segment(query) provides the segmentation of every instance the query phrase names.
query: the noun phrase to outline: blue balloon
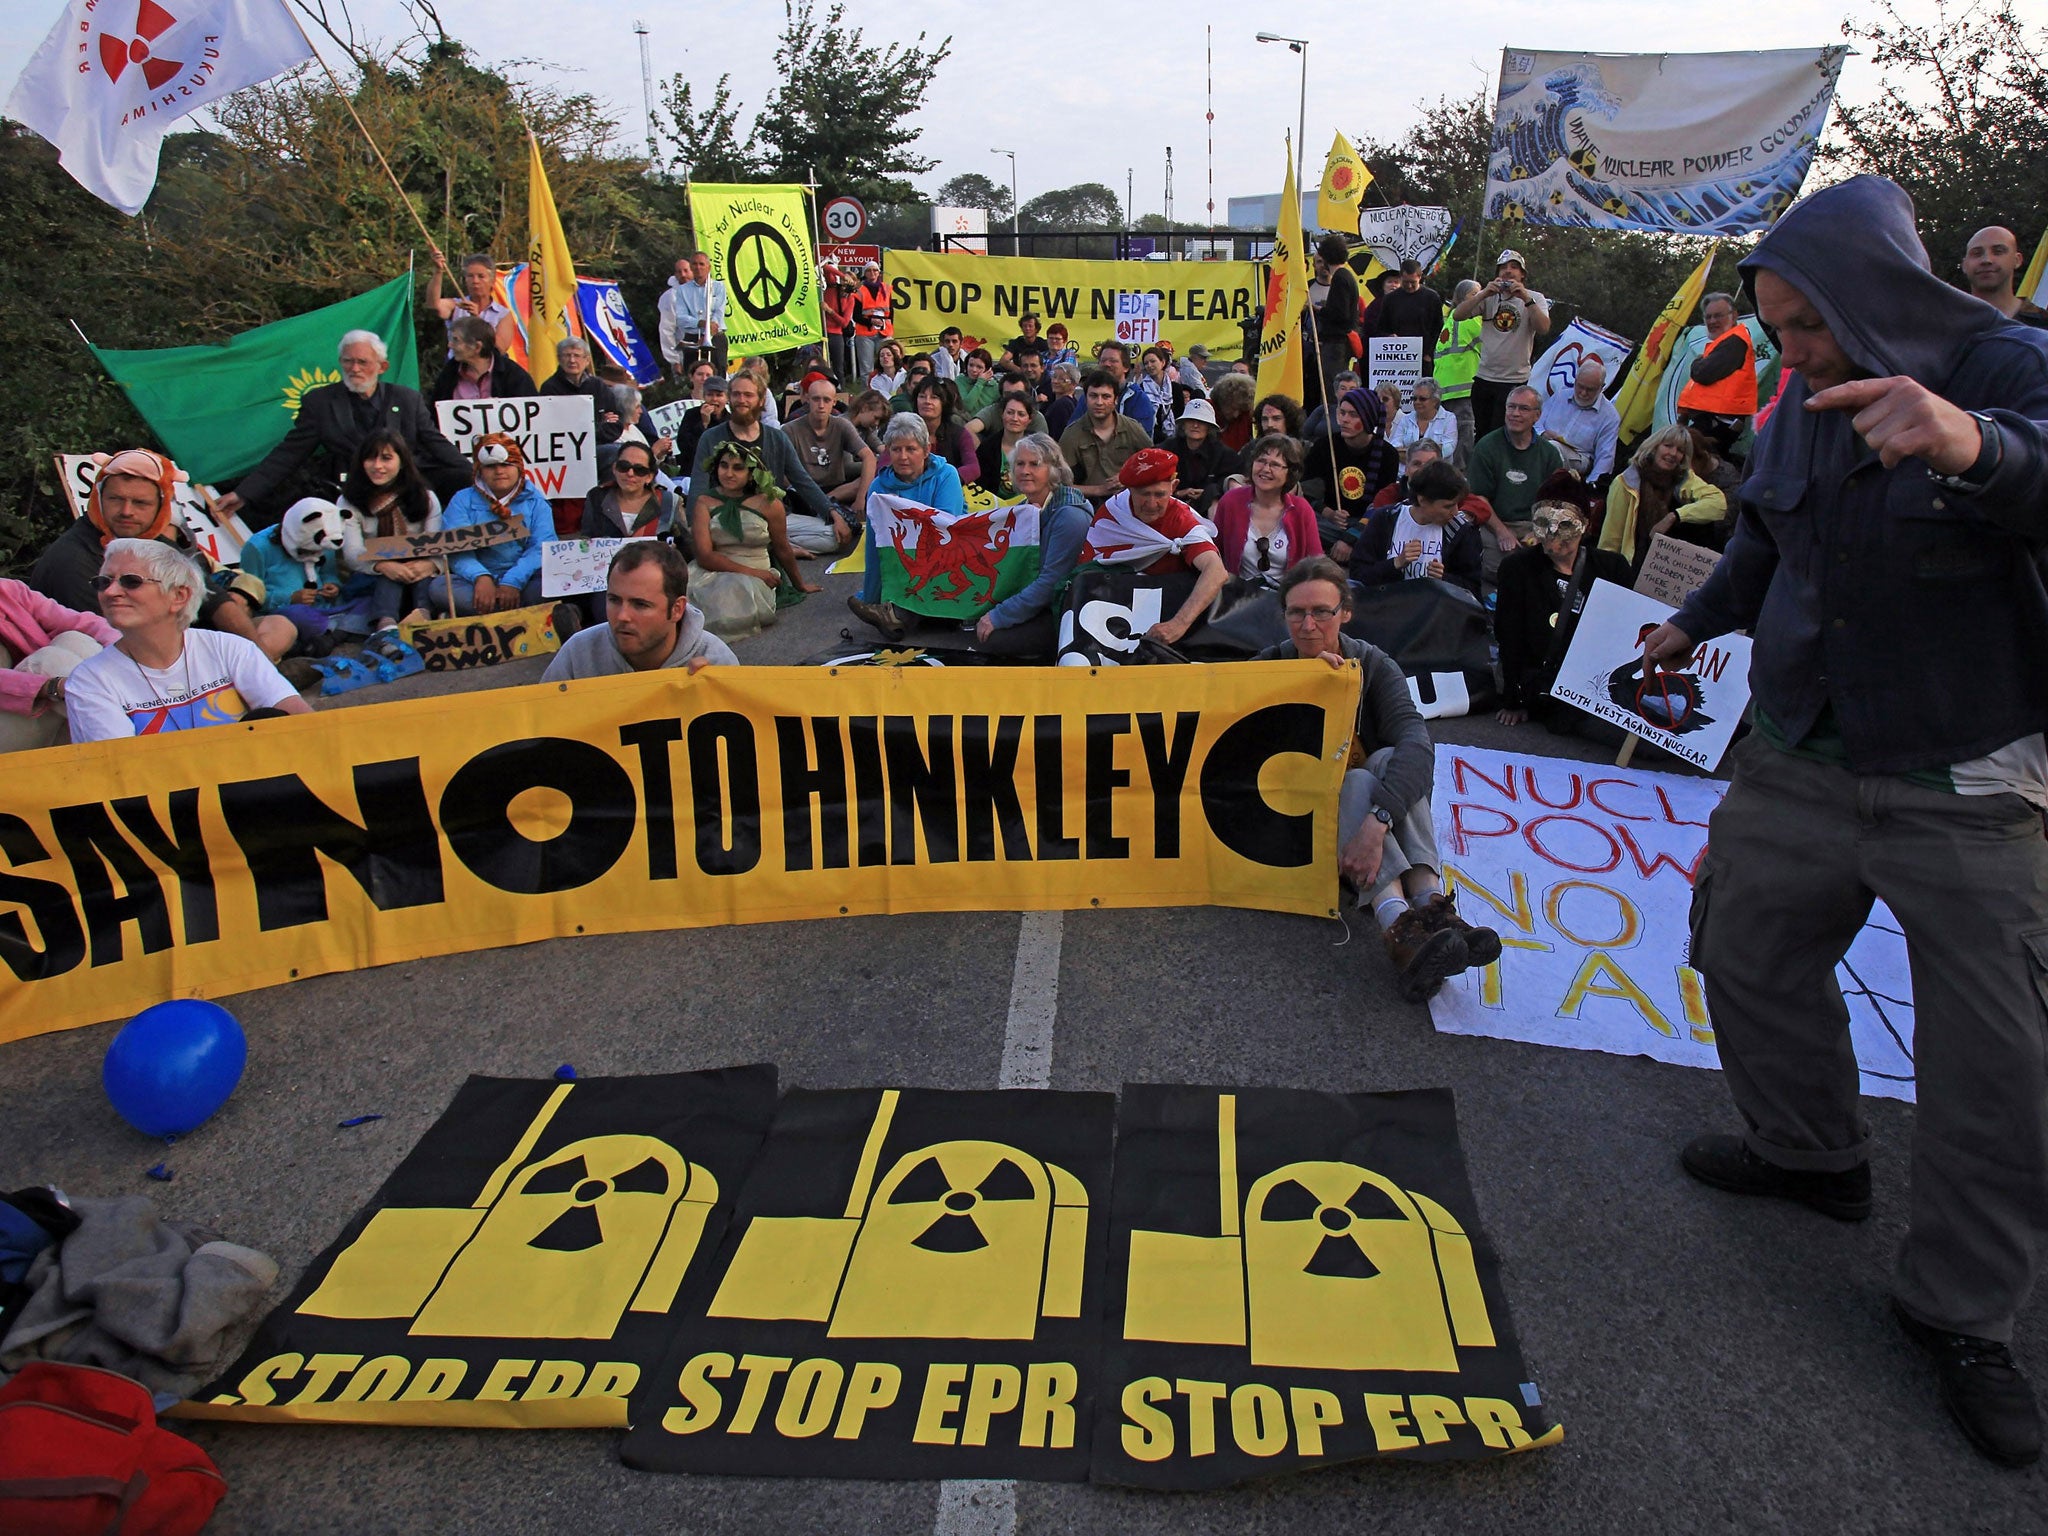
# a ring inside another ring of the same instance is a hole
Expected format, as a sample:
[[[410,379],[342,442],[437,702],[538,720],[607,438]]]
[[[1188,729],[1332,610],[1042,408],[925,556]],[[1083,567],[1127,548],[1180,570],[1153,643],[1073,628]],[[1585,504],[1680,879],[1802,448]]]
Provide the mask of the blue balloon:
[[[228,1011],[214,1003],[195,999],[175,999],[147,1008],[121,1029],[108,1049],[103,1066],[103,1085],[113,1106],[133,1127],[152,1137],[183,1135],[204,1123],[227,1101],[240,1080],[246,1061],[246,1040],[238,1023]]]

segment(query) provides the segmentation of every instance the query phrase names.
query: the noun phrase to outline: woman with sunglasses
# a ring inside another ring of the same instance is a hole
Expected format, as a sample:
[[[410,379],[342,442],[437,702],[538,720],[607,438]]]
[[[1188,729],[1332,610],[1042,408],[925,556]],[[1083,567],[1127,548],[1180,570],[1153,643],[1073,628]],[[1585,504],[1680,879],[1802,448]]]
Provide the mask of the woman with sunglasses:
[[[1302,447],[1294,437],[1270,433],[1255,440],[1246,451],[1251,483],[1231,488],[1219,499],[1214,514],[1218,549],[1226,568],[1240,579],[1260,586],[1277,587],[1283,574],[1294,563],[1324,554],[1313,508],[1296,492],[1302,465]]]
[[[173,548],[153,540],[118,538],[107,545],[100,574],[93,581],[102,614],[120,638],[70,673],[65,690],[72,742],[81,743],[233,723],[257,712],[292,714],[311,712],[308,704],[253,642],[223,632],[191,629],[207,585],[196,564]]]
[[[678,502],[674,491],[656,481],[653,451],[644,442],[622,441],[611,466],[608,481],[587,501],[581,536],[591,538],[655,537],[677,539]]]

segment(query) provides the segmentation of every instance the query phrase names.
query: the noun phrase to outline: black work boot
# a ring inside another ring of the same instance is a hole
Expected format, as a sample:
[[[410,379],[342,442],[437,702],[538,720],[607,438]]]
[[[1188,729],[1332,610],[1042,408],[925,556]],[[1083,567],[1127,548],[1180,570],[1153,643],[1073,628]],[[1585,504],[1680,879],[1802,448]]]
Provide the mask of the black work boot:
[[[1464,940],[1469,966],[1484,966],[1499,960],[1503,947],[1497,933],[1489,928],[1470,925],[1458,914],[1455,898],[1448,893],[1440,892],[1430,896],[1425,907],[1421,909],[1432,928],[1447,928],[1458,933]]]
[[[1732,1193],[1780,1198],[1804,1204],[1840,1221],[1862,1221],[1871,1211],[1870,1167],[1867,1161],[1842,1172],[1817,1172],[1784,1169],[1756,1155],[1741,1137],[1730,1135],[1714,1135],[1697,1138],[1682,1150],[1681,1161],[1686,1173],[1705,1184]]]
[[[1446,977],[1459,974],[1468,968],[1469,960],[1464,939],[1458,931],[1433,924],[1426,910],[1411,908],[1403,912],[1384,932],[1386,947],[1396,971],[1399,994],[1407,1002],[1423,1002],[1433,995]]]
[[[1894,1301],[1893,1312],[1904,1331],[1935,1363],[1942,1401],[1976,1451],[2001,1466],[2019,1468],[2035,1464],[2043,1450],[2041,1424],[2035,1392],[2005,1343],[1945,1331],[1915,1319]]]

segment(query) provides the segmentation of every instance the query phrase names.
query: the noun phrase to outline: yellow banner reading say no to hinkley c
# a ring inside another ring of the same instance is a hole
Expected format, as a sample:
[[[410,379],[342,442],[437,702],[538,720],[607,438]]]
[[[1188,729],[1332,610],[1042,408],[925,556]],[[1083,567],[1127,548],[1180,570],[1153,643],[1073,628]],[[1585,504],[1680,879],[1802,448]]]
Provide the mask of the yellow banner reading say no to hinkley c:
[[[1168,670],[1019,669],[1005,675],[999,706],[977,670],[722,667],[442,697],[15,755],[0,816],[0,1041],[117,1018],[175,996],[213,997],[302,977],[557,936],[888,912],[1217,904],[1323,915],[1335,904],[1336,790],[1359,688],[1357,669],[1296,662]]]

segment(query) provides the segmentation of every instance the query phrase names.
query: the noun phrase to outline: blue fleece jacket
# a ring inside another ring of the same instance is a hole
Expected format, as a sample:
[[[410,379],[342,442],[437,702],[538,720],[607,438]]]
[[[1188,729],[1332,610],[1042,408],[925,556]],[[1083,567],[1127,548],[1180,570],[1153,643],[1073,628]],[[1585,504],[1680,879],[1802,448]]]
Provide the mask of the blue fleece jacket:
[[[899,478],[892,467],[884,467],[871,485],[870,494],[891,494],[956,515],[965,513],[964,490],[956,468],[935,453],[930,456],[926,470],[915,480],[906,482]],[[863,583],[863,600],[872,604],[880,600],[881,568],[870,537]]]
[[[451,573],[471,583],[487,575],[498,584],[522,588],[540,573],[544,544],[556,538],[551,505],[529,482],[524,482],[508,504],[509,511],[523,519],[529,532],[525,541],[509,541],[449,557]],[[473,484],[454,495],[443,512],[442,527],[446,530],[492,521],[495,516],[490,500]]]
[[[349,578],[342,564],[339,551],[327,550],[314,563],[315,576],[308,580],[304,563],[284,550],[280,542],[280,526],[273,525],[258,530],[244,545],[239,561],[241,569],[262,581],[265,588],[264,613],[278,613],[291,604],[295,593],[309,586],[316,588],[329,583],[345,587]]]

